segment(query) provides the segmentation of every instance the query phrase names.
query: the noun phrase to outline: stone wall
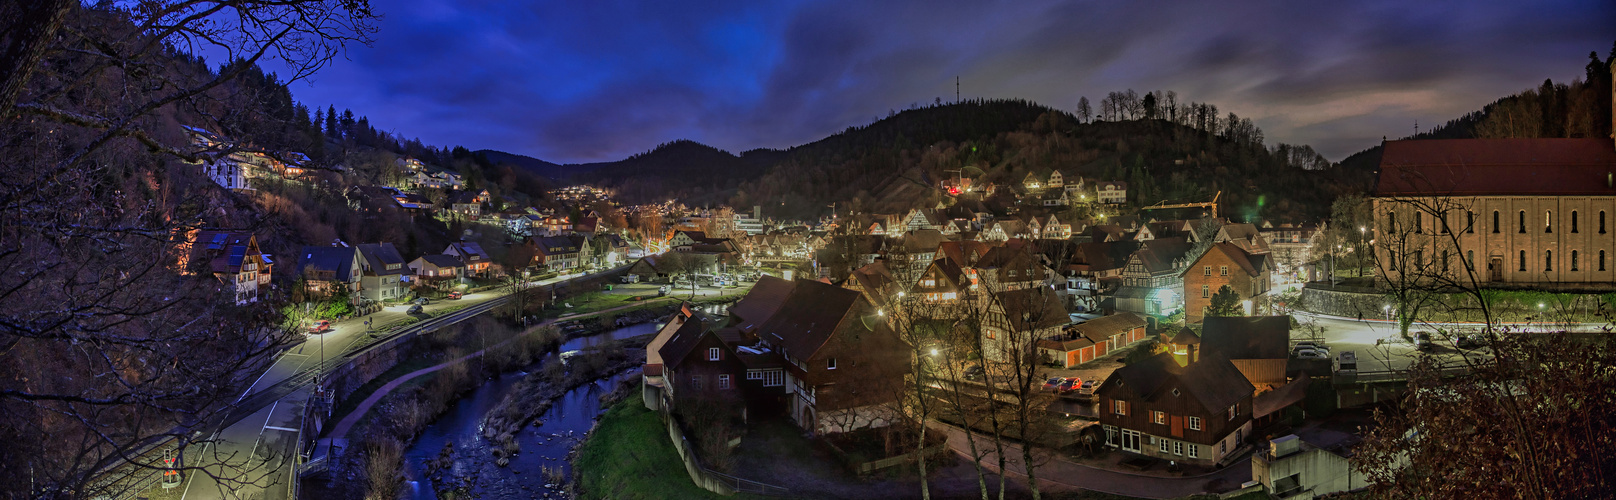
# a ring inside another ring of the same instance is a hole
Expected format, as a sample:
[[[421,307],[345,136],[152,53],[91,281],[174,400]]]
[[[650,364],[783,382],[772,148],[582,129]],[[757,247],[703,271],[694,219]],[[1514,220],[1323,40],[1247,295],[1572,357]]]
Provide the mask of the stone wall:
[[[1308,312],[1352,318],[1368,318],[1385,319],[1384,307],[1391,303],[1385,294],[1371,288],[1333,286],[1310,283],[1303,288],[1300,309]]]

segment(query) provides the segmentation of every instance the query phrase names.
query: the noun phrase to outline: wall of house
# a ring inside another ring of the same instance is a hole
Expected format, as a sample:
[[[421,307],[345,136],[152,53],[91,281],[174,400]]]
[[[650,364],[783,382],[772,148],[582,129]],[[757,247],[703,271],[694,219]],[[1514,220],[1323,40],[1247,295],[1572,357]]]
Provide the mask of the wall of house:
[[[1477,197],[1425,199],[1424,203],[1454,208],[1447,225],[1458,237],[1442,232],[1442,224],[1436,214],[1419,212],[1413,203],[1387,198],[1374,199],[1376,255],[1383,263],[1394,254],[1394,243],[1406,235],[1406,252],[1398,252],[1398,270],[1384,269],[1389,277],[1396,280],[1413,260],[1416,249],[1428,272],[1440,272],[1442,251],[1450,252],[1449,275],[1464,276],[1463,262],[1470,260],[1481,282],[1513,284],[1555,283],[1603,289],[1616,288],[1616,197],[1592,196],[1486,196]],[[1396,234],[1391,233],[1391,220],[1396,213]],[[1473,225],[1468,221],[1466,211],[1475,213]],[[1525,215],[1524,232],[1520,221],[1523,211]],[[1493,219],[1494,211],[1499,214],[1496,226]],[[1525,251],[1524,270],[1520,253]]]
[[[1240,408],[1235,420],[1228,419],[1226,409],[1208,410],[1175,383],[1161,389],[1163,396],[1152,404],[1137,400],[1128,400],[1127,415],[1117,415],[1115,411],[1115,399],[1102,393],[1098,409],[1101,423],[1112,436],[1127,428],[1142,433],[1139,454],[1192,463],[1210,464],[1237,450],[1239,441],[1249,436],[1251,428],[1251,397],[1243,398],[1238,404]],[[1187,449],[1183,455],[1176,454],[1171,446],[1164,454],[1159,448],[1159,439],[1184,442],[1187,446],[1193,444],[1200,446],[1197,458],[1190,458]],[[1152,421],[1151,411],[1164,411],[1167,418],[1164,425]],[[1190,429],[1189,420],[1190,416],[1201,417],[1202,430]],[[1170,394],[1175,388],[1182,393],[1178,397]],[[1108,436],[1108,443],[1116,443]]]
[[[1368,483],[1364,475],[1353,470],[1349,460],[1324,450],[1310,447],[1280,458],[1272,458],[1266,449],[1252,456],[1252,479],[1259,482],[1271,493],[1276,493],[1274,482],[1295,475],[1300,487],[1285,498],[1308,499],[1323,495],[1367,487]]]

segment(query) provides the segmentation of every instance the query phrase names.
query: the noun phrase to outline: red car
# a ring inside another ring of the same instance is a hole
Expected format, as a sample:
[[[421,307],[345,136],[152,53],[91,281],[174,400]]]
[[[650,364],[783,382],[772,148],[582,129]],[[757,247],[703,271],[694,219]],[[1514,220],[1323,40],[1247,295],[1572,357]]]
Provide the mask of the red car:
[[[461,291],[453,291],[448,294],[447,298],[452,300],[455,299],[461,299],[463,295]]]
[[[329,320],[319,320],[314,322],[311,325],[309,329],[310,333],[323,333],[332,329]]]

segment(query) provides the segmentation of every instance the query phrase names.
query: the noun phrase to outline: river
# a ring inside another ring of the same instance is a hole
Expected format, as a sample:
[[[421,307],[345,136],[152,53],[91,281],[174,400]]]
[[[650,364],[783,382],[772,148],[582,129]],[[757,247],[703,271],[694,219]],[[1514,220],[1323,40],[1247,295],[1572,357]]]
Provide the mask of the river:
[[[439,456],[447,443],[453,443],[455,462],[442,477],[467,479],[473,496],[479,498],[532,498],[559,497],[547,487],[542,468],[571,470],[564,458],[593,425],[593,419],[603,411],[599,406],[599,396],[611,390],[626,374],[612,377],[569,391],[541,416],[542,426],[525,428],[518,438],[521,449],[505,468],[496,466],[487,441],[480,435],[479,428],[484,415],[502,400],[518,381],[529,371],[537,369],[537,365],[492,379],[456,402],[448,411],[426,428],[406,452],[405,467],[408,474],[406,489],[414,500],[437,499],[437,495],[426,473],[426,462]],[[562,352],[593,346],[607,339],[623,339],[655,332],[659,328],[657,323],[644,323],[567,341],[560,348]]]

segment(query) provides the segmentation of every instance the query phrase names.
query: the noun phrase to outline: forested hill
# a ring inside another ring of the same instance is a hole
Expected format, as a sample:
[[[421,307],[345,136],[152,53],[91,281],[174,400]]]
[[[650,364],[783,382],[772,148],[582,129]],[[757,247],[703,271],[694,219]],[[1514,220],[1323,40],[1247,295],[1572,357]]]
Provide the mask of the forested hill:
[[[1329,201],[1339,194],[1362,190],[1369,178],[1366,172],[1328,168],[1329,163],[1305,146],[1263,145],[1260,130],[1236,116],[1218,117],[1214,107],[1199,104],[1184,108],[1194,113],[1140,112],[1138,118],[1086,123],[1070,113],[1023,100],[976,100],[905,110],[865,126],[849,128],[824,139],[785,150],[753,150],[737,156],[689,141],[674,142],[621,162],[597,164],[579,179],[617,187],[621,198],[631,202],[677,197],[691,201],[765,206],[766,214],[784,217],[808,217],[828,212],[830,203],[850,203],[862,210],[897,211],[916,206],[933,206],[942,200],[936,183],[956,172],[1002,184],[1018,182],[1030,171],[1049,168],[1096,179],[1128,181],[1140,204],[1167,200],[1204,200],[1223,190],[1224,213],[1234,216],[1262,216],[1281,220],[1310,221],[1327,216]]]
[[[1476,111],[1471,112],[1424,132],[1400,139],[1524,138],[1597,138],[1610,137],[1612,130],[1612,64],[1616,64],[1616,46],[1613,46],[1608,56],[1602,61],[1596,53],[1590,53],[1583,76],[1568,83],[1556,83],[1548,78],[1540,85],[1497,100]],[[1381,146],[1377,145],[1341,160],[1342,165],[1352,168],[1377,168],[1379,163]]]
[[[540,176],[552,179],[560,179],[576,173],[575,170],[562,165],[524,155],[488,149],[474,151],[475,154],[480,155],[492,164],[507,164],[514,165],[522,169]]]

